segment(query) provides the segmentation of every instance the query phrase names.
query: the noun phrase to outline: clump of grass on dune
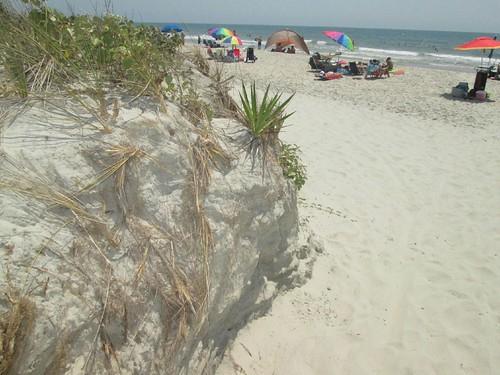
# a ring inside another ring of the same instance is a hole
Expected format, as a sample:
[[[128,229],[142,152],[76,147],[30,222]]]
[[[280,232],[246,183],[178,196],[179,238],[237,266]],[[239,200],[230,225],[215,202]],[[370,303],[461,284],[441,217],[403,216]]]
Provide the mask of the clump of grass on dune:
[[[237,104],[230,94],[234,76],[230,75],[231,76],[226,75],[224,71],[224,64],[218,62],[214,67],[213,72],[210,77],[212,81],[210,87],[213,93],[215,108],[219,109],[219,115],[228,116],[233,118],[237,118],[239,113],[239,109]]]
[[[191,58],[193,63],[194,63],[200,72],[206,76],[210,76],[210,66],[206,58],[202,52],[201,48],[198,47],[193,50]]]
[[[19,296],[11,291],[6,291],[5,296],[7,300],[8,310],[0,314],[0,375],[5,375],[10,374],[17,358],[23,350],[29,335],[32,330],[35,317],[35,308],[33,303],[25,296]]]

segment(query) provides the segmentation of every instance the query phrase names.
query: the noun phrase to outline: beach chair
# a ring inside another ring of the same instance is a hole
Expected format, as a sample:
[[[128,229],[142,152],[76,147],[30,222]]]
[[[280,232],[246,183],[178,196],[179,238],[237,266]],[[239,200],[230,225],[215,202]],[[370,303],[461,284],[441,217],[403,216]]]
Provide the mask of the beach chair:
[[[368,65],[365,74],[365,79],[372,78],[381,78],[385,76],[389,77],[389,71],[387,67],[382,66],[379,62],[375,61],[371,61]]]
[[[317,52],[311,56],[309,60],[309,64],[312,70],[332,71],[336,71],[337,68],[336,65],[331,63],[331,57],[328,57],[322,56]]]
[[[309,59],[309,64],[312,70],[320,70],[320,63],[318,58],[313,55]]]
[[[235,61],[238,62],[240,61],[240,56],[241,58],[240,51],[240,50],[236,48],[233,51],[233,56]]]
[[[362,75],[363,74],[358,67],[357,63],[355,62],[349,62],[349,69],[351,73],[351,75],[356,76]]]
[[[254,48],[252,47],[248,47],[246,52],[246,56],[245,61],[246,63],[250,62],[254,63],[257,59],[256,55],[255,57]]]

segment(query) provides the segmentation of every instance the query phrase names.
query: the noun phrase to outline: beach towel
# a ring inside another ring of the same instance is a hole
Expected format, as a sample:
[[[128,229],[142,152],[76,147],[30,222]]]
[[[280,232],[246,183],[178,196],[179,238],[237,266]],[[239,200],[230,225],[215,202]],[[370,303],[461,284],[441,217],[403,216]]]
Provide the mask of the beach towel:
[[[323,73],[325,72],[320,72],[320,79],[325,80],[332,80],[339,79],[343,77],[343,75],[339,73],[331,72]]]

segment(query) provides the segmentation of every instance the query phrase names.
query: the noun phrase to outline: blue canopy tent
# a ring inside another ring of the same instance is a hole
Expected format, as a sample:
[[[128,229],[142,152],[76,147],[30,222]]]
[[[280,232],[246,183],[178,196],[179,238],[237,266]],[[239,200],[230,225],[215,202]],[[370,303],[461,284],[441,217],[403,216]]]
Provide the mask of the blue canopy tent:
[[[165,25],[164,25],[161,30],[161,32],[167,33],[174,32],[180,32],[183,30],[178,24],[170,23]]]

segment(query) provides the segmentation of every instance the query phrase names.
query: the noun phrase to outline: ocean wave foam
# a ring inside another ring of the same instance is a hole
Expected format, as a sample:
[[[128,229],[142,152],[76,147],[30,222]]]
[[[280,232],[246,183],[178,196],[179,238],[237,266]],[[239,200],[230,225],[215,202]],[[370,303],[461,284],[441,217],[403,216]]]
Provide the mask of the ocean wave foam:
[[[426,54],[423,55],[434,57],[440,59],[464,61],[469,61],[473,62],[478,63],[485,60],[480,57],[468,56],[463,56],[448,54],[424,53]]]
[[[193,40],[197,41],[198,37],[198,35],[185,35],[185,40]],[[207,34],[200,34],[200,38],[203,39],[214,39],[214,38]]]
[[[419,53],[417,52],[408,51],[394,50],[379,49],[373,48],[363,47],[359,47],[359,51],[362,52],[366,52],[379,53],[385,55],[391,55],[408,56],[412,56],[414,57],[419,56]]]

